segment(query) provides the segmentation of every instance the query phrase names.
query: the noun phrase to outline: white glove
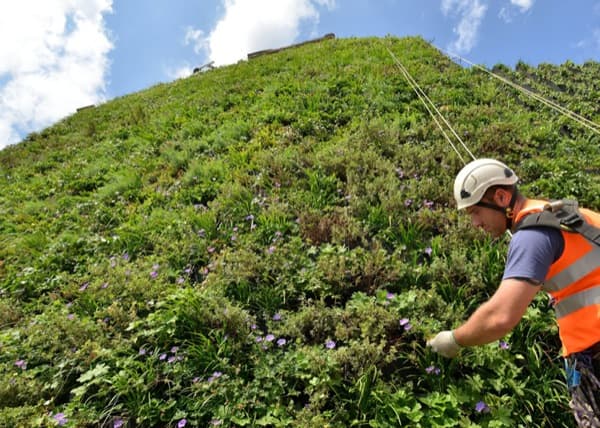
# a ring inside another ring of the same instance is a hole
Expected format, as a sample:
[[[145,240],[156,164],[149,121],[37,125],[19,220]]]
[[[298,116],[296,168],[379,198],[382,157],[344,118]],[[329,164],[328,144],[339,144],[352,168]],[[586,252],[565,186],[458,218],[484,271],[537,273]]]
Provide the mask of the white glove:
[[[445,357],[450,358],[455,357],[458,353],[461,347],[455,340],[454,335],[452,331],[443,331],[439,333],[433,338],[427,341],[426,345],[431,347],[433,351],[440,354]]]

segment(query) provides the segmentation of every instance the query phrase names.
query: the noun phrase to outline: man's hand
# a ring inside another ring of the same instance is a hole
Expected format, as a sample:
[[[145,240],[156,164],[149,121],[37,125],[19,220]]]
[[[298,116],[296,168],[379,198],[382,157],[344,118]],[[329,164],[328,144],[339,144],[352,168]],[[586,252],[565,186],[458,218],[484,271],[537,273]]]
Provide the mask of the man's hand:
[[[458,353],[461,347],[456,341],[452,331],[443,331],[439,333],[433,338],[427,341],[426,345],[431,347],[433,351],[438,353],[445,357],[450,358],[455,357]]]

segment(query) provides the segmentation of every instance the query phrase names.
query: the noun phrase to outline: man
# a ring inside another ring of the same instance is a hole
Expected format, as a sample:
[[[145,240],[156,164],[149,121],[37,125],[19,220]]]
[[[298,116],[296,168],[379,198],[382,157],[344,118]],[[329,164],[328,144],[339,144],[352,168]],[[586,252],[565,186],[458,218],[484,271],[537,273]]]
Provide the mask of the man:
[[[507,229],[513,232],[502,280],[494,295],[477,309],[464,324],[451,331],[442,331],[426,343],[434,350],[447,358],[456,357],[461,347],[486,344],[502,338],[517,325],[537,292],[543,290],[550,294],[556,314],[567,370],[568,384],[572,396],[571,407],[579,426],[600,427],[600,329],[600,246],[584,236],[583,228],[566,227],[565,223],[576,225],[582,224],[597,235],[600,231],[600,214],[584,209],[568,209],[568,204],[528,199],[517,191],[517,175],[503,163],[492,159],[478,159],[467,164],[457,175],[454,185],[454,195],[459,209],[465,209],[470,216],[473,225],[483,229],[494,237],[500,237]]]

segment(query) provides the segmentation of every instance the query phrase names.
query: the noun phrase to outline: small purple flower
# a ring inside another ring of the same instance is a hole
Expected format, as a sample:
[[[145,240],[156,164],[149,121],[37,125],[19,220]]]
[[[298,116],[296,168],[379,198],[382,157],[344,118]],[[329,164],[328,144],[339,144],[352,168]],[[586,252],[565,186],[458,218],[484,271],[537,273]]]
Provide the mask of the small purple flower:
[[[72,314],[68,314],[67,317],[69,320],[73,320],[75,319],[75,315],[71,313]]]
[[[427,367],[425,370],[428,374],[432,374],[439,375],[441,371],[439,368],[432,365],[432,366]]]
[[[90,283],[87,282],[83,283],[79,289],[79,291],[85,291],[87,288],[89,284]]]
[[[102,284],[101,289],[105,289],[109,286],[108,282],[106,282]]]
[[[265,338],[266,341],[271,342],[275,339],[275,336],[272,334],[268,334]]]
[[[215,380],[222,376],[222,372],[218,371],[216,371],[206,380],[210,383],[211,383]]]
[[[404,177],[404,173],[402,169],[400,168],[396,168],[396,173],[398,176],[398,178],[402,178]]]
[[[251,324],[250,328],[252,329],[250,330],[255,330],[257,329],[257,325],[253,323],[254,324]]]
[[[188,421],[184,418],[180,420],[177,425],[178,428],[182,428],[186,426],[187,422]]]
[[[215,248],[211,246],[212,247],[208,247],[207,250],[209,253],[213,253],[215,250]]]
[[[386,299],[391,300],[395,297],[394,293],[388,292],[386,295]]]
[[[204,229],[200,229],[197,233],[199,237],[205,237],[206,233]]]
[[[254,216],[251,214],[250,214],[244,218],[246,219],[244,220],[250,221],[254,220]]]
[[[485,402],[481,401],[479,401],[475,406],[475,410],[479,413],[488,413],[490,410],[488,406]]]
[[[128,253],[127,252],[123,254],[122,259],[127,262],[128,260],[129,262],[130,257]]]
[[[506,350],[510,348],[510,346],[507,342],[503,341],[500,341],[499,343],[499,347],[504,350]]]
[[[283,346],[287,343],[286,339],[282,338],[281,338],[277,340],[277,345],[281,347],[282,346]]]
[[[176,361],[177,361],[177,357],[175,356],[170,356],[167,361],[167,363],[171,364],[172,363]]]
[[[124,424],[124,420],[119,418],[115,420],[113,424],[113,428],[121,428]]]
[[[281,319],[281,314],[279,313],[277,313],[273,315],[272,319],[275,321],[280,321]]]
[[[430,257],[432,253],[432,249],[431,247],[427,247],[424,251],[426,255]]]
[[[182,277],[180,277],[177,279],[177,283],[180,284],[184,283],[185,281],[186,280]]]
[[[269,254],[273,254],[276,249],[276,247],[275,246],[271,246],[267,249],[267,253]]]
[[[178,352],[179,348],[178,346],[173,346],[170,351],[174,354]]]
[[[192,383],[197,383],[202,379],[199,377],[195,377],[192,379]]]
[[[163,361],[167,358],[167,354],[166,353],[162,353],[161,355],[160,353],[159,360]]]
[[[68,421],[64,413],[60,412],[62,413],[58,413],[52,417],[57,422],[59,426],[61,426],[65,425]]]
[[[412,325],[410,323],[408,318],[404,318],[399,321],[400,326],[406,331],[409,331],[411,328],[412,330]]]
[[[147,351],[142,346],[139,350],[138,355],[142,356],[145,355],[146,355]]]
[[[27,362],[25,360],[21,359],[19,359],[13,364],[22,370],[26,370],[27,366]]]
[[[153,279],[157,278],[158,277],[158,273],[157,271],[153,271],[150,273],[150,277]]]
[[[259,336],[257,336],[255,340],[258,344],[259,343],[263,341],[263,337]]]
[[[412,199],[408,198],[407,198],[404,203],[405,207],[410,207],[412,205],[413,201]]]
[[[329,349],[334,349],[336,346],[336,342],[332,340],[327,340],[325,343],[326,348]]]
[[[222,424],[222,421],[219,419],[212,419],[210,423],[214,426],[218,426]]]
[[[433,201],[428,200],[424,200],[423,205],[427,208],[431,209],[433,207],[434,203]]]

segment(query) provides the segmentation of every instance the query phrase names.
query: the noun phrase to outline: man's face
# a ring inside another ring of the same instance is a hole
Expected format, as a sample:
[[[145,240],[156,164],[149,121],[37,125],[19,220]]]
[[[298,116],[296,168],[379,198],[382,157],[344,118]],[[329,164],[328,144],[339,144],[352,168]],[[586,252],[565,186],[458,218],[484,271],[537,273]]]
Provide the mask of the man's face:
[[[466,208],[467,213],[470,215],[472,224],[474,226],[484,230],[494,238],[500,237],[506,231],[506,217],[502,212],[489,208],[474,205]],[[492,201],[485,201],[483,202],[496,203]]]

